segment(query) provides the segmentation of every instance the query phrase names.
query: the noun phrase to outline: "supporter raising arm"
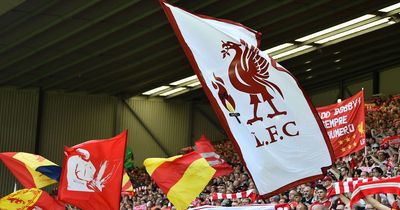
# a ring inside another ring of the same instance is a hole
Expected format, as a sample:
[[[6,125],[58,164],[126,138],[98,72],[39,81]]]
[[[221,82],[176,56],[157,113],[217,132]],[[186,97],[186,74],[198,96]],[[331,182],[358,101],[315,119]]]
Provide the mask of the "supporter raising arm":
[[[365,199],[368,204],[372,205],[375,209],[380,210],[390,210],[393,208],[390,208],[382,204],[378,201],[371,196],[373,195],[369,195],[365,196]],[[365,209],[368,210],[368,208]]]

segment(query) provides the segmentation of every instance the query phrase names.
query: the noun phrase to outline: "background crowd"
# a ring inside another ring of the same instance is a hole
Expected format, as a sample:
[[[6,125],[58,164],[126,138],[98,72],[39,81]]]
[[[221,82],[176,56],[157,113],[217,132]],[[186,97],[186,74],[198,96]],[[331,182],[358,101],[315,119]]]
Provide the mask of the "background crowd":
[[[235,193],[253,189],[256,194],[255,186],[239,159],[238,155],[234,150],[230,141],[222,142],[214,145],[216,152],[234,168],[234,171],[229,175],[212,179],[208,185],[195,201],[191,202],[193,207],[205,205],[226,206],[241,206],[253,203],[262,204],[271,204],[288,203],[292,209],[317,209],[316,206],[322,206],[322,209],[346,209],[346,195],[338,196],[327,198],[327,190],[333,182],[343,180],[352,177],[375,177],[379,178],[396,176],[400,174],[398,157],[399,153],[399,145],[381,145],[380,142],[383,138],[391,136],[400,135],[400,99],[391,97],[385,100],[376,97],[373,102],[377,105],[377,110],[366,112],[366,148],[349,156],[336,161],[332,168],[324,179],[301,185],[285,193],[268,198],[264,198],[258,197],[254,200],[247,198],[228,200],[212,200],[211,196],[213,192],[226,193]],[[121,210],[135,209],[172,209],[171,204],[163,193],[152,180],[143,167],[139,168],[137,167],[132,170],[128,171],[130,177],[136,191],[134,195],[123,195],[121,202]],[[386,206],[391,207],[396,201],[400,203],[400,196],[393,201],[389,196],[381,195],[372,197],[371,203],[360,202],[354,207],[360,209],[376,209],[373,205],[375,201]]]

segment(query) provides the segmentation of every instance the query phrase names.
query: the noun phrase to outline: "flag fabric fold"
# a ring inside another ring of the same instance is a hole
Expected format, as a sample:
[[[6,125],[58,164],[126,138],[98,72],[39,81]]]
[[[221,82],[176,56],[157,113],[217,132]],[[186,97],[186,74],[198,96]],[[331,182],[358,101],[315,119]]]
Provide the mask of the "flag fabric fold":
[[[261,195],[273,195],[287,190],[302,183],[311,181],[323,177],[324,172],[331,166],[334,156],[328,137],[316,111],[312,104],[293,75],[265,53],[259,50],[261,34],[254,30],[232,21],[219,19],[202,15],[196,15],[171,5],[162,0],[161,4],[167,17],[207,96],[222,125],[232,142]]]
[[[362,90],[350,98],[349,98],[339,103],[317,108],[317,110],[326,129],[332,145],[336,158],[343,157],[360,150],[365,147],[365,122],[364,91]]]
[[[0,199],[0,210],[29,210],[35,207],[39,207],[44,210],[64,210],[65,206],[61,202],[54,199],[46,192],[36,188],[32,188],[30,189],[23,189],[12,193]]]
[[[368,195],[370,195],[382,193],[400,194],[400,177],[394,177],[396,178],[379,179],[379,180],[363,183],[358,184],[357,188],[353,191],[350,202],[350,208],[352,208],[354,204],[355,204],[361,199]]]
[[[215,175],[214,173],[214,178],[216,177],[228,175],[228,174],[232,173],[233,169],[231,165],[230,165],[226,162],[216,153],[214,148],[210,141],[203,135],[195,142],[195,151],[201,155],[201,156],[207,160],[211,167],[212,166],[216,171]]]
[[[19,182],[26,188],[40,188],[56,183],[59,179],[60,175],[61,167],[39,155],[32,154],[23,152],[5,152],[0,154],[0,158],[7,167],[12,173]]]
[[[149,158],[144,161],[144,165],[148,173],[156,183],[159,188],[165,193],[172,204],[179,210],[186,209],[190,204],[200,193],[212,178],[215,173],[215,169],[212,168],[205,159],[195,152],[192,152],[187,154],[166,158]]]
[[[58,191],[59,199],[67,203],[70,203],[82,209],[94,209],[119,210],[121,189],[123,174],[123,168],[127,136],[127,131],[125,131],[111,139],[95,140],[88,141],[65,149],[65,154],[63,167]]]

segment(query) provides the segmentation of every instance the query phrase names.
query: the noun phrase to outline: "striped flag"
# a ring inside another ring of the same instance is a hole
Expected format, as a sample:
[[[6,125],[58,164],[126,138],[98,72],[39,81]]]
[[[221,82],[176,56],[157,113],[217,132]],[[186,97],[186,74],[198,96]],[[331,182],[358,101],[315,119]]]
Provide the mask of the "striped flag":
[[[381,145],[386,144],[384,143],[389,143],[391,145],[400,144],[400,135],[396,135],[398,136],[394,136],[385,138],[381,141]]]
[[[230,199],[245,198],[251,198],[253,202],[255,199],[255,192],[254,194],[253,190],[247,190],[242,192],[229,194],[221,193],[215,193],[215,191],[212,195],[212,200],[226,199]]]
[[[327,197],[330,197],[338,194],[351,193],[356,189],[358,184],[363,183],[370,182],[378,179],[374,177],[372,178],[360,179],[354,178],[350,178],[345,181],[342,181],[333,183],[331,188],[329,188]]]
[[[400,177],[396,177],[394,178],[382,179],[374,181],[359,184],[352,194],[350,202],[350,207],[351,207],[361,199],[368,195],[383,193],[400,194]]]
[[[133,186],[130,180],[130,178],[126,172],[124,171],[123,177],[122,184],[121,192],[125,194],[128,194],[133,195]]]
[[[0,154],[0,158],[3,162],[13,174],[20,183],[26,188],[41,188],[55,183],[59,180],[61,169],[58,165],[46,159],[39,155],[32,154],[23,152],[5,152]]]
[[[144,165],[148,173],[153,179],[159,187],[178,210],[186,209],[190,204],[200,193],[212,178],[215,173],[215,169],[212,168],[205,159],[195,152],[192,152],[187,154],[166,158],[149,158],[144,161]]]

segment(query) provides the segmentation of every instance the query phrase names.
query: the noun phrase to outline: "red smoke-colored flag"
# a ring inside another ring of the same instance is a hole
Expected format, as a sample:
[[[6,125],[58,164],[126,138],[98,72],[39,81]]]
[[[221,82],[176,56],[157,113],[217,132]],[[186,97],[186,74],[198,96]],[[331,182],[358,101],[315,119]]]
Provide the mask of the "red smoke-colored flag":
[[[59,188],[59,199],[65,202],[70,203],[82,209],[94,209],[115,210],[119,210],[120,201],[121,185],[123,174],[123,168],[127,136],[127,131],[124,132],[110,139],[88,141],[70,148],[66,148],[61,178]]]
[[[233,168],[226,162],[216,153],[214,148],[210,141],[203,134],[195,143],[195,151],[200,154],[203,158],[205,158],[210,165],[211,166],[217,171],[214,175],[214,179],[216,177],[227,175],[233,172]]]
[[[326,129],[327,133],[329,137],[334,150],[335,157],[338,158],[346,156],[352,153],[362,149],[365,147],[365,123],[364,116],[365,118],[364,103],[364,91],[362,90],[355,95],[339,103],[317,108],[318,113]]]

